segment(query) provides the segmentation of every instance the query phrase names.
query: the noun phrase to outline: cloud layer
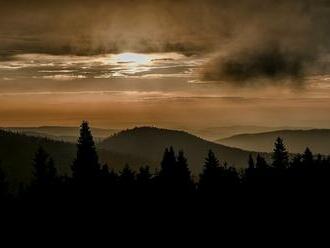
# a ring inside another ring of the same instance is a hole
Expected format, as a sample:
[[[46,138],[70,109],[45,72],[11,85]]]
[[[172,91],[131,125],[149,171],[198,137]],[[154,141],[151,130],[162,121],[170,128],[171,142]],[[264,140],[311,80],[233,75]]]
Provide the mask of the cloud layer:
[[[255,85],[261,82],[266,83],[273,83],[294,85],[301,84],[306,72],[306,68],[314,59],[312,55],[308,56],[308,53],[304,53],[286,50],[276,45],[267,44],[267,46],[253,47],[236,51],[226,55],[218,56],[205,65],[202,72],[202,78],[207,81],[216,81],[220,80],[226,82],[231,82],[232,84],[240,86],[245,85]]]
[[[235,1],[223,0],[160,0],[156,1],[148,0],[66,0],[50,1],[32,0],[14,0],[10,1],[0,1],[0,62],[14,59],[14,55],[25,53],[44,53],[60,55],[82,55],[86,56],[130,51],[143,53],[162,52],[178,52],[186,55],[201,54],[215,57],[202,70],[201,78],[206,80],[231,82],[235,85],[247,84],[257,78],[266,78],[269,82],[290,80],[297,82],[306,75],[318,71],[327,72],[329,67],[324,57],[330,52],[330,36],[328,29],[330,22],[330,2],[325,0],[239,0]]]
[[[0,61],[0,79],[4,79],[8,81],[20,79],[48,79],[61,80],[88,79],[132,78],[164,78],[168,77],[175,78],[196,78],[197,74],[196,69],[204,63],[204,59],[197,56],[186,56],[174,52],[170,53],[163,53],[141,54],[129,53],[86,56],[60,55],[34,54],[13,55],[10,60]]]

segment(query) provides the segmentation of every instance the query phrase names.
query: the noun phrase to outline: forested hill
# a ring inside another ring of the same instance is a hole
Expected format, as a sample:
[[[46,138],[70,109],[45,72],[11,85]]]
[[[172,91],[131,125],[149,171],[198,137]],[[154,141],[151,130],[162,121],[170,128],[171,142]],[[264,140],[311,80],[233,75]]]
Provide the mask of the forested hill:
[[[229,165],[237,167],[246,167],[248,157],[251,152],[229,147],[204,140],[188,133],[187,132],[149,127],[140,127],[120,132],[106,139],[100,143],[100,148],[123,154],[128,154],[160,163],[165,148],[171,146],[176,150],[183,150],[190,166],[194,174],[198,174],[200,171],[204,162],[205,157],[210,149],[212,150],[221,161],[227,161]]]
[[[327,155],[330,154],[330,129],[312,129],[310,130],[284,130],[252,134],[246,134],[236,135],[228,138],[217,140],[217,142],[221,144],[239,148],[243,149],[259,151],[266,152],[271,152],[273,148],[274,141],[278,136],[284,139],[288,148],[290,152],[297,153],[302,153],[307,146],[315,153],[319,153]]]
[[[32,177],[32,161],[36,152],[40,146],[44,148],[47,153],[54,159],[55,165],[61,175],[70,175],[72,162],[76,155],[76,145],[72,143],[63,142],[45,138],[28,136],[28,135],[0,130],[0,156],[1,166],[12,186],[17,187],[19,183],[28,183]],[[132,156],[123,154],[117,154],[107,150],[98,149],[98,153],[100,158],[101,163],[108,163],[110,166],[118,171],[127,163],[131,165],[134,168],[151,163],[150,161]]]
[[[76,148],[74,144],[57,141],[45,138],[27,136],[27,135],[0,130],[0,155],[1,165],[8,177],[10,181],[19,182],[24,182],[29,181],[32,176],[32,159],[39,146],[41,146],[54,158],[56,165],[60,172],[64,174],[69,172],[69,165],[72,161],[75,155]]]

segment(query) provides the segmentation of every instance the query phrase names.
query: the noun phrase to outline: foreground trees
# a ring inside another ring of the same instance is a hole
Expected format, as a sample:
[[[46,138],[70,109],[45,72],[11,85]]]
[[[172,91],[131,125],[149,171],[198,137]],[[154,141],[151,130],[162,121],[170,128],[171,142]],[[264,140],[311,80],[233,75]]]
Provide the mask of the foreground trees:
[[[166,148],[164,154],[163,159],[161,163],[161,169],[157,178],[156,179],[161,188],[163,192],[166,191],[177,194],[185,193],[187,194],[194,190],[194,184],[192,180],[191,173],[188,166],[187,160],[184,155],[184,151],[179,151],[178,156],[176,156],[173,147],[169,149]]]
[[[205,162],[202,174],[200,176],[199,184],[198,184],[200,192],[206,194],[216,194],[220,193],[225,194],[229,192],[231,193],[236,187],[239,183],[239,177],[236,169],[232,167],[228,167],[225,162],[222,166],[213,152],[213,151],[209,150],[208,156],[205,160]]]
[[[307,197],[309,193],[317,192],[324,195],[328,194],[330,183],[330,158],[319,155],[314,156],[308,147],[303,154],[290,155],[287,150],[282,139],[278,138],[274,145],[274,151],[271,157],[267,154],[250,155],[247,159],[247,168],[238,172],[236,169],[219,160],[214,152],[210,150],[205,159],[200,176],[194,181],[187,160],[183,151],[176,153],[173,147],[166,148],[160,166],[159,172],[152,171],[147,165],[134,172],[128,164],[121,170],[117,172],[105,164],[101,168],[92,134],[87,122],[83,122],[80,129],[80,135],[77,145],[77,154],[72,166],[72,177],[66,177],[58,175],[54,162],[46,151],[41,146],[37,151],[33,160],[33,179],[31,185],[22,190],[23,194],[19,194],[19,198],[37,201],[51,200],[58,202],[101,202],[106,205],[117,203],[130,205],[143,201],[151,201],[157,199],[167,199],[165,201],[189,199],[199,199],[199,196],[205,196],[209,199],[226,203],[234,202],[238,199],[263,199],[267,197],[276,199],[273,196],[296,196]],[[8,187],[4,172],[0,171],[0,197],[7,195]]]
[[[206,159],[205,158],[205,163],[204,165],[202,174],[200,176],[199,185],[199,189],[206,192],[209,191],[216,191],[221,187],[219,180],[220,176],[221,178],[220,171],[220,163],[218,159],[216,158],[214,153],[210,150]]]

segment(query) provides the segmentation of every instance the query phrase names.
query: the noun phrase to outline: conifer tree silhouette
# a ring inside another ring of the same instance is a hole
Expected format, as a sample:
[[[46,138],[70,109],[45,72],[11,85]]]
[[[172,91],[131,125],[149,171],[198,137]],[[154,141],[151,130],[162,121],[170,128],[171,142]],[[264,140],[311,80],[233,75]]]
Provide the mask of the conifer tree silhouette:
[[[39,147],[37,151],[33,160],[33,165],[34,171],[33,169],[34,181],[36,185],[42,186],[51,184],[55,183],[55,182],[57,178],[57,170],[54,164],[54,162],[52,158],[50,158],[49,154],[41,147]]]
[[[100,179],[108,185],[108,186],[111,185],[113,186],[114,185],[117,183],[118,177],[117,173],[112,169],[111,170],[107,164],[104,164],[102,167],[100,174],[102,179]]]
[[[248,166],[249,169],[254,169],[255,167],[255,163],[253,158],[251,154],[249,155]]]
[[[111,182],[112,184],[111,179],[112,179],[111,176],[108,165],[106,164],[105,163],[102,167],[102,169],[100,171],[100,180],[99,182],[102,186],[102,190],[104,191],[108,190],[108,187],[110,187]]]
[[[259,169],[267,169],[269,166],[264,157],[263,157],[259,154],[258,153],[256,160],[256,168]]]
[[[292,159],[292,161],[290,163],[290,168],[293,169],[300,169],[300,168],[302,165],[302,155],[300,154],[296,154]]]
[[[272,154],[273,161],[272,166],[275,168],[279,169],[283,169],[288,168],[289,164],[289,156],[285,146],[282,139],[279,136],[274,144],[273,156]]]
[[[290,199],[293,195],[302,199],[313,199],[319,196],[318,200],[328,195],[330,186],[330,157],[322,155],[314,156],[308,147],[303,154],[296,154],[290,162],[289,156],[282,139],[278,138],[275,143],[272,165],[269,165],[264,157],[258,154],[255,160],[251,154],[248,161],[248,168],[239,176],[236,169],[220,162],[212,151],[208,152],[200,178],[198,186],[198,194],[189,194],[195,191],[195,187],[184,151],[179,151],[177,157],[173,148],[166,148],[161,164],[160,172],[152,174],[148,166],[141,167],[136,174],[127,164],[118,174],[105,164],[100,168],[93,138],[87,122],[83,122],[80,131],[80,136],[77,146],[77,156],[72,166],[74,180],[65,176],[59,178],[54,162],[48,153],[41,146],[36,152],[33,161],[33,180],[30,186],[22,187],[16,199],[24,199],[16,202],[32,201],[37,203],[50,201],[50,206],[54,206],[57,202],[61,203],[71,203],[80,205],[82,202],[93,205],[102,206],[94,202],[101,203],[107,210],[109,206],[119,207],[121,211],[123,206],[131,206],[136,203],[141,203],[142,209],[160,200],[162,205],[168,202],[172,205],[181,199],[190,204],[190,199],[202,200],[203,205],[209,199],[221,200],[221,203],[235,202],[237,198],[242,198],[244,202],[251,200],[258,203],[270,199],[281,203]],[[7,179],[0,167],[0,199],[10,199],[9,203],[15,202],[14,196],[9,193]],[[211,197],[203,198],[204,194]]]
[[[181,149],[178,154],[177,160],[176,177],[175,175],[177,182],[176,182],[178,189],[179,190],[180,190],[186,193],[191,192],[193,191],[194,185],[189,168],[186,157],[185,158],[184,153]]]
[[[87,121],[83,121],[80,127],[80,136],[78,140],[77,147],[77,154],[72,166],[73,178],[79,181],[84,181],[84,182],[96,180],[100,173],[100,166],[92,134]]]
[[[135,181],[135,172],[133,172],[128,164],[127,163],[121,172],[120,171],[119,181],[120,179],[120,184],[125,187],[129,187],[134,185]]]
[[[199,185],[199,189],[203,192],[210,192],[217,191],[219,190],[220,168],[220,163],[218,159],[216,157],[212,150],[209,150],[207,158],[205,159],[205,163],[204,165],[202,174],[200,176]]]
[[[118,177],[118,175],[112,170],[110,170],[108,165],[106,164],[105,163],[100,171],[100,175],[99,179],[97,183],[99,187],[97,190],[99,192],[97,192],[100,196],[101,200],[105,203],[113,199],[114,194],[117,189]]]
[[[251,154],[249,156],[248,162],[248,166],[246,170],[245,171],[245,175],[244,173],[243,177],[245,181],[245,182],[249,182],[254,179],[255,174],[256,170],[256,167],[255,162]]]
[[[150,167],[148,166],[140,167],[138,172],[136,176],[136,180],[139,192],[141,196],[150,196],[150,193],[154,191],[151,190],[155,190],[152,184],[153,182],[153,176],[150,171]],[[143,199],[146,200],[146,199],[147,198]]]
[[[137,189],[136,186],[136,176],[135,172],[131,170],[130,166],[127,164],[126,164],[119,174],[119,188],[118,186],[119,191],[119,195],[122,200],[133,200],[134,197],[136,197],[136,193],[135,195]]]
[[[167,183],[172,181],[174,180],[173,176],[174,178],[176,167],[176,160],[175,153],[173,147],[170,147],[170,149],[166,148],[164,153],[163,158],[161,162],[161,169],[159,173],[159,177],[160,177],[162,182],[164,183],[167,182]]]
[[[312,167],[314,163],[313,154],[308,147],[307,147],[304,152],[302,156],[302,164],[304,168]]]

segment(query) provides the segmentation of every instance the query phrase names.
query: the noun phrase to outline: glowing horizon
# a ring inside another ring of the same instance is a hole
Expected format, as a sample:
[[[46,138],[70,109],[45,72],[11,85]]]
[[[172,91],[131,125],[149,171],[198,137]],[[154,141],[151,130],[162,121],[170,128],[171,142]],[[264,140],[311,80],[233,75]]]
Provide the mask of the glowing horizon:
[[[87,119],[97,126],[125,125],[147,123],[163,126],[209,126],[242,124],[251,125],[262,125],[330,127],[330,36],[328,31],[330,11],[327,1],[317,1],[312,4],[305,0],[283,1],[276,2],[259,0],[217,1],[210,0],[198,1],[194,0],[172,1],[165,0],[153,1],[108,1],[32,1],[28,4],[18,0],[12,0],[1,4],[0,27],[0,126],[19,125],[69,124],[78,125],[82,119]]]

